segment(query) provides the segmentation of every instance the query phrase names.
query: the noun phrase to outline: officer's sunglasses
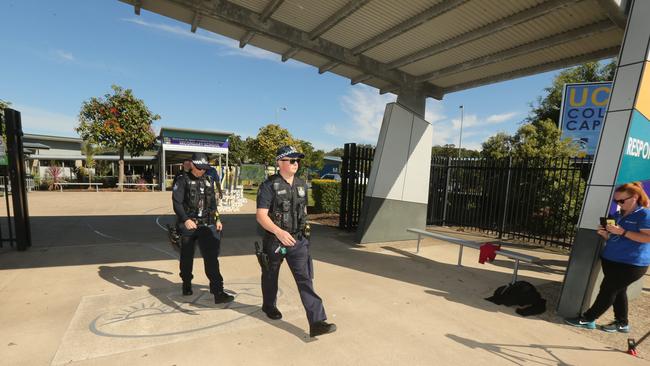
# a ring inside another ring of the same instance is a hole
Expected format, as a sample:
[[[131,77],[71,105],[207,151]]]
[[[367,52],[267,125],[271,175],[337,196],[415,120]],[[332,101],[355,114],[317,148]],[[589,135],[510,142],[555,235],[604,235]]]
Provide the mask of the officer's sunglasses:
[[[631,198],[633,197],[631,196],[628,197],[623,199],[620,199],[616,200],[616,199],[613,201],[620,205],[624,204],[625,202]]]
[[[302,160],[298,159],[281,159],[281,161],[288,162],[291,164],[301,163],[299,162]]]

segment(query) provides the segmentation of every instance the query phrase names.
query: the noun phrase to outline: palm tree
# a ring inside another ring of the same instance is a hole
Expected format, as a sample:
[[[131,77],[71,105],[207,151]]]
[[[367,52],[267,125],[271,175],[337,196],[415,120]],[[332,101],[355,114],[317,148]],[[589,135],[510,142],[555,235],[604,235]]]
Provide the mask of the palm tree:
[[[95,165],[95,161],[94,156],[99,150],[89,141],[83,141],[81,147],[81,151],[83,155],[84,153],[85,157],[86,168],[88,172],[89,182],[89,189],[93,188],[91,184],[92,182],[92,169]]]

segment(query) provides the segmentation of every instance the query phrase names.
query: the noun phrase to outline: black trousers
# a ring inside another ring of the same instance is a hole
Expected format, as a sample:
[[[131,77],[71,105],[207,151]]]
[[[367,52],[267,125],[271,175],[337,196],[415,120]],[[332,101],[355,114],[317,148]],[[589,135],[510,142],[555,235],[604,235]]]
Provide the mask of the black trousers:
[[[209,280],[211,293],[217,294],[223,291],[223,279],[220,273],[218,257],[220,252],[220,235],[217,231],[215,225],[205,226],[201,226],[194,230],[187,230],[182,223],[179,226],[179,230],[182,235],[181,240],[180,267],[180,276],[184,283],[190,283],[193,277],[192,272],[195,249],[195,245],[197,241],[203,258],[205,273]]]
[[[274,253],[280,243],[274,236],[270,237],[266,235],[263,242],[264,245],[263,250],[269,257],[269,271],[263,271],[261,278],[263,297],[263,307],[272,307],[276,306],[278,286],[278,279],[280,267],[285,257],[297,285],[301,300],[306,312],[307,318],[310,325],[327,319],[322,300],[315,292],[312,281],[313,277],[313,266],[311,257],[309,251],[309,241],[304,238],[298,239],[294,247],[287,247],[287,254]]]
[[[602,267],[604,275],[597,298],[591,308],[586,311],[583,316],[586,320],[593,321],[600,317],[604,313],[613,305],[616,321],[624,325],[628,325],[628,300],[626,291],[628,286],[643,277],[649,267],[644,267],[609,261],[601,258]]]

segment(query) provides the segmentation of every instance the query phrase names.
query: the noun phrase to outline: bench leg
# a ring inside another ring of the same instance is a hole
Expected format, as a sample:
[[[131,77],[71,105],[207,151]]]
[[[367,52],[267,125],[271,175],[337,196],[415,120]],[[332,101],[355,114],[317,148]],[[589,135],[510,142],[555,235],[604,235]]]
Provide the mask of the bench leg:
[[[463,248],[464,247],[463,245],[459,245],[459,251],[458,262],[458,266],[462,266],[462,262]]]
[[[515,262],[513,276],[512,283],[515,283],[517,280],[517,276],[519,264],[519,260],[517,259],[515,259]]]
[[[418,236],[416,251],[416,254],[419,253],[420,248],[421,236],[419,233]]]

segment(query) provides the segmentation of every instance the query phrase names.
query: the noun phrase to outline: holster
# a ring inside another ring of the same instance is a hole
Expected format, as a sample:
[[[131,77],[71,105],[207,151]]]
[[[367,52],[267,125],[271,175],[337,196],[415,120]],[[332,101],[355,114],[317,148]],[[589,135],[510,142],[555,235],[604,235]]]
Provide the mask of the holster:
[[[173,250],[179,253],[180,253],[181,245],[181,236],[176,225],[171,225],[167,224],[168,237],[171,247],[172,245]]]
[[[268,272],[270,267],[269,258],[267,254],[263,252],[259,244],[259,242],[255,241],[254,246],[255,244],[255,254],[257,258],[263,273]]]

